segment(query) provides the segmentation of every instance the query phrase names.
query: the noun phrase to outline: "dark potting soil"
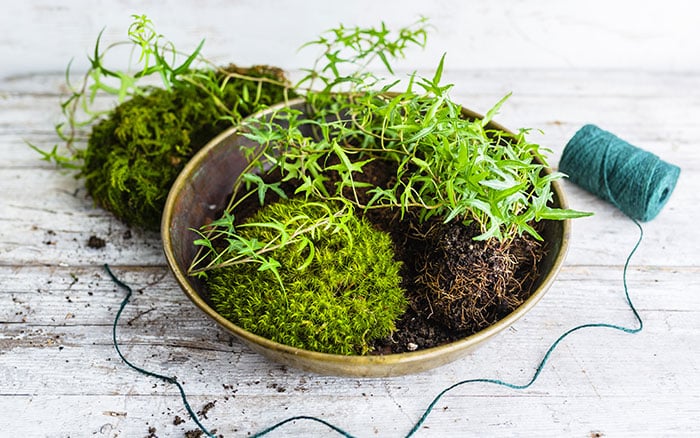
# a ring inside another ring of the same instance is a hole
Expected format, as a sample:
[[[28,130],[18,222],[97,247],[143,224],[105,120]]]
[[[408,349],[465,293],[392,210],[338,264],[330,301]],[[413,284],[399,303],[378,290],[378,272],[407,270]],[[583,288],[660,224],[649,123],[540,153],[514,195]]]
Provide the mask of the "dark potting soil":
[[[94,235],[93,235],[88,238],[87,246],[94,249],[100,249],[106,246],[106,241],[103,239]]]
[[[456,220],[446,224],[436,218],[421,222],[416,215],[409,212],[402,219],[398,210],[373,209],[363,215],[379,229],[389,233],[393,239],[396,259],[402,262],[401,276],[410,306],[403,316],[396,322],[397,329],[389,338],[375,341],[372,355],[409,352],[433,347],[458,340],[482,330],[508,315],[529,297],[537,272],[537,266],[545,251],[540,242],[525,234],[505,243],[494,240],[478,241],[473,238],[481,233],[476,224],[466,225]],[[362,173],[352,174],[356,181],[368,182],[375,186],[386,187],[393,185],[394,164],[376,160],[364,165]],[[250,202],[242,202],[237,211],[237,217],[241,220],[255,212],[260,205],[250,197]],[[361,204],[368,201],[367,189],[357,189],[357,195]],[[295,186],[283,182],[282,187],[286,193],[294,193]],[[264,176],[268,182],[281,180],[278,173]],[[336,182],[330,174],[329,189]],[[531,224],[540,232],[542,223]],[[265,202],[276,202],[274,195]]]
[[[537,271],[537,264],[543,252],[538,242],[528,236],[523,236],[506,244],[495,241],[476,241],[472,239],[480,233],[476,226],[467,226],[457,221],[445,224],[440,221],[419,222],[415,217],[402,220],[396,219],[374,223],[391,227],[387,230],[394,238],[396,259],[403,261],[402,269],[403,287],[409,299],[410,307],[397,323],[397,329],[390,338],[375,342],[376,354],[400,353],[433,347],[458,340],[484,329],[511,313],[529,297],[532,283]]]

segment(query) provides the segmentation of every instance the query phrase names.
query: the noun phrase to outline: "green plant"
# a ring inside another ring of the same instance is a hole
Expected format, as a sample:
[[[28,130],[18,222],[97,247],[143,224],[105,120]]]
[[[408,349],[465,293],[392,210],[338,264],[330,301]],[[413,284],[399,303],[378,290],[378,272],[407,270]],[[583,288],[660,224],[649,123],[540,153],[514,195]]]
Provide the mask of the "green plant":
[[[277,342],[304,349],[337,354],[363,354],[369,351],[373,340],[386,337],[395,329],[394,322],[405,310],[407,303],[400,285],[400,263],[393,260],[392,241],[388,235],[375,229],[365,220],[352,215],[343,215],[343,223],[335,232],[326,228],[312,228],[335,210],[336,205],[294,199],[266,205],[247,221],[237,226],[238,232],[231,238],[256,245],[265,243],[266,262],[257,258],[257,263],[233,263],[209,272],[207,282],[212,301],[220,314],[249,331]],[[307,229],[301,239],[295,239],[287,234],[297,229]]]
[[[246,150],[249,167],[234,184],[234,195],[225,215],[228,220],[218,221],[200,230],[201,238],[194,242],[203,248],[190,269],[191,273],[203,272],[241,259],[256,260],[247,253],[251,245],[231,244],[230,237],[236,235],[235,220],[237,206],[245,199],[258,193],[262,205],[269,190],[280,191],[279,183],[267,181],[259,176],[279,172],[280,181],[292,184],[294,193],[310,201],[334,202],[342,207],[318,220],[328,223],[339,220],[339,216],[383,208],[417,215],[423,221],[434,218],[447,222],[476,223],[481,231],[476,240],[495,238],[505,243],[525,233],[542,240],[532,223],[542,220],[559,220],[589,215],[582,212],[551,207],[551,182],[564,176],[558,172],[546,173],[546,150],[526,139],[527,129],[513,134],[490,128],[489,123],[508,96],[496,104],[482,120],[463,118],[460,106],[451,100],[449,92],[452,87],[441,82],[445,58],[444,54],[431,79],[412,74],[400,92],[394,92],[401,80],[384,81],[366,68],[375,60],[379,60],[392,73],[391,60],[402,55],[408,46],[425,44],[426,22],[421,20],[394,35],[382,25],[379,29],[338,28],[308,45],[319,45],[322,52],[314,66],[295,88],[307,100],[306,118],[293,108],[282,109],[269,121],[253,118],[244,122],[243,133],[259,145]],[[358,176],[372,162],[388,163],[395,173],[390,183],[382,186],[360,181]],[[319,90],[310,87],[319,82],[323,85]],[[261,249],[255,257],[266,258]],[[310,128],[314,136],[302,134]]]
[[[136,95],[114,108],[108,116],[94,125],[86,149],[79,152],[82,159],[81,175],[85,180],[86,188],[97,203],[131,225],[157,230],[161,214],[169,188],[190,157],[212,138],[232,123],[223,116],[234,114],[236,120],[282,99],[282,87],[262,84],[260,97],[255,100],[243,98],[243,90],[252,83],[248,80],[230,80],[224,85],[227,70],[201,70],[196,73],[210,81],[221,81],[219,103],[231,111],[226,113],[222,111],[207,90],[189,82],[177,82],[168,89],[154,88],[141,95]],[[248,76],[267,77],[274,73],[270,70],[257,68],[248,70]],[[239,70],[232,66],[231,71]]]
[[[166,196],[176,176],[192,155],[225,127],[237,123],[246,116],[286,98],[288,85],[280,69],[259,66],[244,70],[235,66],[217,67],[200,56],[204,40],[188,55],[179,54],[172,43],[156,32],[153,22],[143,15],[135,15],[128,31],[129,41],[111,44],[103,50],[99,33],[90,61],[90,68],[77,88],[71,85],[70,63],[66,72],[66,82],[72,93],[61,105],[65,121],[56,125],[56,131],[66,144],[62,151],[56,146],[48,152],[31,145],[47,159],[65,168],[76,169],[86,181],[86,188],[96,202],[130,225],[157,230]],[[107,59],[112,50],[125,45],[131,48],[133,63],[123,70],[108,67]],[[112,95],[117,101],[116,108],[102,109],[98,95]],[[154,87],[152,77],[159,78],[160,87]],[[87,147],[81,146],[87,139]]]

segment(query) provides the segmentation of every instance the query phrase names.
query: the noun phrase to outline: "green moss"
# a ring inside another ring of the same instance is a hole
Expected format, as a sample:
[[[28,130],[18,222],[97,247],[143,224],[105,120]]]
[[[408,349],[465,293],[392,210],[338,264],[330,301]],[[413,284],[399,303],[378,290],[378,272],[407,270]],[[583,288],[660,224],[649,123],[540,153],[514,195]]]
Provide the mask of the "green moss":
[[[85,179],[87,189],[97,204],[103,207],[128,224],[147,229],[158,230],[162,211],[170,186],[189,158],[221,131],[232,123],[221,118],[226,115],[232,116],[234,122],[267,106],[283,100],[285,86],[265,82],[261,83],[248,79],[230,78],[224,83],[224,74],[213,71],[197,71],[192,77],[197,82],[179,81],[169,90],[154,88],[117,106],[108,117],[93,127],[86,150],[82,152],[83,166],[81,174]],[[231,66],[226,69],[229,73],[244,74],[251,77],[262,77],[284,82],[283,74],[277,69],[264,67],[242,70]],[[207,85],[218,84],[223,86],[212,93],[201,87]],[[212,96],[216,96],[229,111],[218,106]]]
[[[282,264],[277,270],[285,289],[271,270],[259,271],[256,263],[246,263],[215,269],[209,272],[207,282],[213,303],[220,314],[248,331],[280,343],[309,350],[346,355],[367,353],[373,340],[388,336],[395,328],[395,320],[406,310],[407,302],[400,284],[400,263],[395,261],[391,240],[387,233],[376,230],[365,220],[352,215],[347,224],[352,241],[346,232],[321,232],[311,237],[315,251],[312,263],[302,270],[296,268],[303,265],[308,256],[308,246],[299,251],[299,245],[287,245],[274,251],[271,256]],[[265,206],[247,222],[260,222],[283,221],[302,213],[311,217],[323,215],[323,211],[308,204],[302,200],[290,200]],[[264,242],[269,241],[275,236],[269,228],[239,227],[240,234],[247,239],[255,238]]]

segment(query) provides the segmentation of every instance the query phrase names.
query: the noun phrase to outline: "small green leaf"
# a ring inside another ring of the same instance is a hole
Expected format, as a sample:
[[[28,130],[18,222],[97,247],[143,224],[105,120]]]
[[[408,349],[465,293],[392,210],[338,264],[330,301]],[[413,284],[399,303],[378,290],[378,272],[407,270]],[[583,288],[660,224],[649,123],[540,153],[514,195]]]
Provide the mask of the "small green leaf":
[[[307,238],[303,238],[300,245],[299,252],[306,248],[309,248],[309,253],[302,264],[295,269],[301,271],[305,269],[310,266],[313,261],[315,254],[315,247],[312,241]]]
[[[432,80],[433,84],[438,85],[440,83],[443,71],[445,58],[447,53],[443,53],[435,72]]]
[[[594,214],[591,212],[585,212],[569,209],[565,209],[546,207],[544,210],[536,213],[536,220],[548,219],[549,220],[559,220],[580,218],[585,217],[591,216]]]
[[[284,291],[284,285],[278,270],[282,265],[276,260],[270,257],[271,258],[262,258],[258,271],[262,272],[266,271],[270,271],[274,275],[277,280],[280,286]]]
[[[497,102],[487,113],[481,122],[481,127],[485,127],[491,122],[493,118],[498,112],[507,99],[511,97],[512,92],[506,95]]]
[[[430,173],[430,166],[426,161],[421,159],[414,156],[410,158],[410,161],[415,164],[419,167],[426,172]]]
[[[200,53],[205,43],[205,39],[202,39],[199,44],[196,48],[181,65],[173,70],[173,74],[176,75],[184,73],[189,70],[191,65],[196,58]]]

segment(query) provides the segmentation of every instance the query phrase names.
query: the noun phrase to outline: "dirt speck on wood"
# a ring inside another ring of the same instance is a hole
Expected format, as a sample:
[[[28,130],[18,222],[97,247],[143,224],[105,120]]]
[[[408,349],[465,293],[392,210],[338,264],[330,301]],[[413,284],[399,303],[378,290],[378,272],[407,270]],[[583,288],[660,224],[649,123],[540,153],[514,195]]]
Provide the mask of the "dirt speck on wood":
[[[107,242],[103,239],[95,235],[93,235],[88,238],[87,246],[93,249],[100,249],[105,247]]]

